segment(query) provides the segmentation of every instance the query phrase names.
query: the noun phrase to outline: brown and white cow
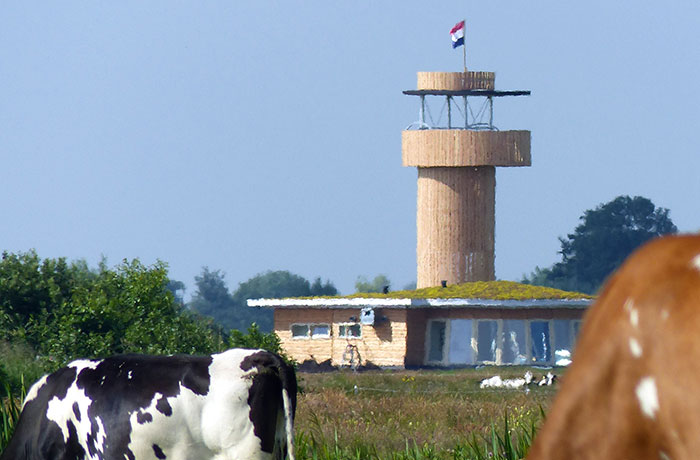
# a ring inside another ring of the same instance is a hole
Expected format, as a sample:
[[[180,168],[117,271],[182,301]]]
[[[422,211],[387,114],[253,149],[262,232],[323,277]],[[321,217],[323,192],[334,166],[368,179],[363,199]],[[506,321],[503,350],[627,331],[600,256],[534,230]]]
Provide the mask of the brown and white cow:
[[[297,386],[294,369],[276,355],[262,350],[231,349],[225,352],[209,356],[167,356],[121,355],[99,360],[79,360],[41,379],[29,389],[14,435],[0,460],[163,460],[170,459],[255,460],[293,458],[293,420],[296,403]]]
[[[560,390],[528,456],[529,460],[624,459],[652,459],[656,460],[700,458],[700,392],[697,387],[700,382],[700,236],[674,236],[661,238],[645,245],[633,254],[607,282],[597,301],[587,314],[571,365],[564,376]]]

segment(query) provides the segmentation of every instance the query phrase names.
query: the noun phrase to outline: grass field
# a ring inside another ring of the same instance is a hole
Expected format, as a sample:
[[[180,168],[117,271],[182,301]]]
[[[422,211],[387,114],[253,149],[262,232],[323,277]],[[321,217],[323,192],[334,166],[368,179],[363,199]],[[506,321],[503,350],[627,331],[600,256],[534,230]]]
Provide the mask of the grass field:
[[[480,369],[400,371],[336,372],[319,374],[297,373],[300,388],[296,418],[297,459],[334,460],[356,459],[399,460],[519,459],[523,458],[557,388],[531,386],[529,390],[479,389],[479,381],[497,374],[504,378],[521,377],[526,369],[485,367]],[[18,413],[20,393],[15,393],[13,398],[0,396],[0,451],[4,446]],[[536,377],[543,375],[547,370],[531,369]],[[9,386],[0,385],[7,395],[10,391]]]
[[[337,459],[354,458],[399,459],[408,458],[454,459],[469,458],[522,458],[552,399],[557,387],[530,387],[530,391],[479,389],[479,381],[497,374],[504,378],[522,377],[525,368],[486,368],[443,371],[373,371],[361,373],[341,372],[318,374],[299,373],[300,390],[296,422],[298,459]],[[542,376],[547,371],[532,369],[534,376]]]

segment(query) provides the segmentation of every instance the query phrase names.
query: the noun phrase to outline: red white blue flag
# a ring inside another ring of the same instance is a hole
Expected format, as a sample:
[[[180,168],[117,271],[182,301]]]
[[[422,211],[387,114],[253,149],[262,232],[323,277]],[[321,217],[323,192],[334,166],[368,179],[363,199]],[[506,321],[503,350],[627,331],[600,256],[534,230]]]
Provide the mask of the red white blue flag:
[[[465,21],[461,21],[452,28],[450,32],[452,40],[452,47],[455,48],[459,46],[463,46],[464,44]]]

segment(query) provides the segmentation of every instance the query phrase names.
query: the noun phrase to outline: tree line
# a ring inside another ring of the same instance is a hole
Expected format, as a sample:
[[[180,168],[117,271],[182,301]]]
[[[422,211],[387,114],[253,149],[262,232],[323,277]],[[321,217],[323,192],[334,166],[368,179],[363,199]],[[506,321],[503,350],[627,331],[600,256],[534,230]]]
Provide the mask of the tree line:
[[[41,259],[34,250],[16,254],[3,252],[0,262],[0,380],[18,388],[21,379],[32,380],[77,358],[101,357],[121,353],[176,354],[207,354],[233,347],[263,348],[282,354],[279,338],[271,330],[271,313],[244,307],[247,296],[332,295],[338,292],[331,283],[316,280],[312,283],[288,272],[267,272],[241,284],[233,296],[227,294],[221,272],[205,269],[198,279],[198,290],[190,306],[177,294],[184,287],[182,283],[169,279],[166,264],[161,261],[147,267],[137,259],[123,262],[110,269],[104,261],[94,270],[83,261],[68,262],[66,258]],[[209,300],[221,300],[231,324],[212,318]],[[255,321],[268,321],[264,330]]]
[[[204,267],[202,273],[195,277],[196,291],[188,305],[191,310],[204,316],[212,318],[220,325],[226,329],[244,330],[252,323],[256,323],[262,331],[271,332],[273,328],[273,315],[271,309],[253,308],[247,306],[247,300],[257,298],[272,298],[318,296],[335,296],[339,292],[330,280],[322,281],[319,276],[312,282],[299,275],[294,274],[288,271],[268,271],[257,275],[244,282],[240,283],[237,289],[231,293],[226,284],[223,272]]]
[[[18,350],[36,362],[38,367],[49,370],[77,357],[93,357],[132,352],[164,354],[179,353],[209,353],[235,346],[260,346],[279,352],[279,339],[272,331],[272,312],[266,309],[248,308],[246,301],[251,298],[267,298],[338,295],[338,291],[331,281],[318,278],[311,281],[287,271],[267,271],[248,279],[230,293],[222,272],[205,267],[195,279],[196,291],[188,303],[183,298],[184,283],[168,278],[167,265],[161,261],[147,267],[137,259],[110,267],[103,261],[95,268],[90,268],[85,261],[69,261],[65,258],[42,259],[33,251],[15,254],[4,252],[0,261],[0,355],[0,378],[10,365],[7,357]],[[637,247],[653,237],[678,232],[666,208],[657,208],[648,198],[622,196],[584,212],[574,232],[561,239],[560,261],[547,268],[537,267],[523,282],[594,294],[605,279]],[[372,280],[359,276],[355,284],[357,292],[381,292],[391,286],[386,275],[378,275]]]

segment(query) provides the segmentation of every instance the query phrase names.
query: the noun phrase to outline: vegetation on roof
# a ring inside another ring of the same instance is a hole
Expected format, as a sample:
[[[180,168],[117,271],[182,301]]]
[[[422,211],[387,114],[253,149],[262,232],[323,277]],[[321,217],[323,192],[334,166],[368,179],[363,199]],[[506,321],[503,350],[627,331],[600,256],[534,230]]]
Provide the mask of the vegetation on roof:
[[[560,299],[593,299],[592,295],[576,292],[566,291],[548,287],[538,286],[509,281],[479,281],[441,287],[441,286],[409,290],[393,291],[386,294],[380,293],[357,293],[346,296],[330,297],[334,298],[387,298],[391,299],[396,298],[436,299],[471,298],[499,300]]]

